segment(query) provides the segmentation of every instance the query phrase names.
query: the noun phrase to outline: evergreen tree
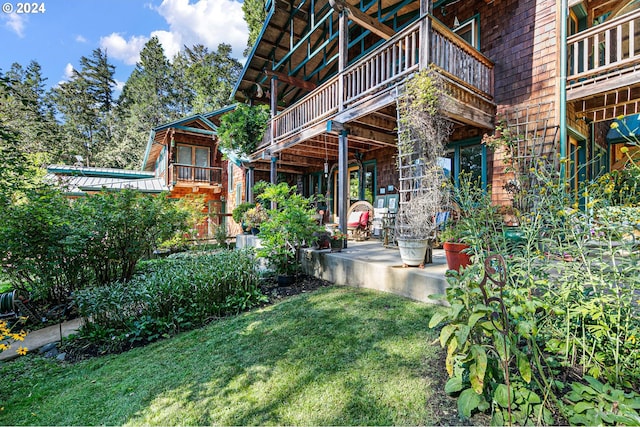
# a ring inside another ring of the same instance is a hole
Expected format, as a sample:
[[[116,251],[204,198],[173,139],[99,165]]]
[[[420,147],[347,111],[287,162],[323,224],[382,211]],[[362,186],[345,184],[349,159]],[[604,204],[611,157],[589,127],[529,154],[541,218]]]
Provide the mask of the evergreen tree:
[[[115,120],[118,124],[114,144],[100,155],[100,161],[113,167],[140,168],[140,162],[144,153],[149,133],[152,129],[162,124],[175,120],[185,112],[179,106],[173,80],[174,74],[171,64],[165,56],[162,46],[157,38],[153,37],[145,45],[140,54],[140,59],[125,85],[118,101]]]
[[[256,42],[261,31],[266,18],[265,4],[264,0],[244,0],[242,7],[244,18],[248,25],[249,29],[249,33],[247,47],[244,52],[244,56],[248,56],[255,43]]]
[[[4,124],[16,133],[20,151],[29,156],[35,161],[44,162],[56,161],[60,155],[58,128],[49,96],[46,91],[45,86],[46,78],[42,78],[41,67],[37,62],[33,61],[24,69],[20,64],[14,63],[6,74],[4,80],[4,89],[1,97],[0,110]]]
[[[186,47],[180,56],[184,59],[179,63],[188,66],[185,73],[193,90],[194,96],[192,103],[192,113],[205,113],[223,107],[228,104],[232,89],[241,71],[241,64],[235,59],[230,57],[231,51],[231,46],[223,43],[218,46],[217,52],[211,52],[201,44],[195,45],[191,48]],[[178,63],[174,62],[176,68]]]
[[[19,130],[20,121],[15,120],[15,116],[7,108],[10,104],[17,107],[23,104],[28,107],[30,103],[28,99],[23,99],[21,93],[17,90],[15,80],[0,74],[0,204],[0,215],[4,218],[8,205],[12,203],[16,195],[34,185],[36,170],[28,153],[23,150],[25,137]],[[21,110],[15,113],[22,114]]]
[[[108,63],[107,54],[100,49],[94,49],[91,58],[81,57],[80,62],[81,67],[80,71],[74,70],[70,80],[59,85],[54,91],[54,98],[58,111],[63,118],[63,131],[67,154],[71,156],[80,154],[84,157],[86,165],[97,166],[104,166],[99,160],[101,151],[109,148],[112,139],[111,118],[111,112],[113,105],[113,89],[115,85],[114,75],[115,67]]]

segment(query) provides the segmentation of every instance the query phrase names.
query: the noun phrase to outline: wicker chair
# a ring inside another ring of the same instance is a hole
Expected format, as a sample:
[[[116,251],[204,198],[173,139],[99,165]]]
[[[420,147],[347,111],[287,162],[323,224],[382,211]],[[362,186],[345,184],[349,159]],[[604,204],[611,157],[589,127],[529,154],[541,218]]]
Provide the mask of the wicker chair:
[[[348,238],[356,240],[364,240],[369,238],[371,234],[371,227],[374,210],[372,204],[366,201],[359,201],[352,204],[349,209],[347,215],[347,226]]]

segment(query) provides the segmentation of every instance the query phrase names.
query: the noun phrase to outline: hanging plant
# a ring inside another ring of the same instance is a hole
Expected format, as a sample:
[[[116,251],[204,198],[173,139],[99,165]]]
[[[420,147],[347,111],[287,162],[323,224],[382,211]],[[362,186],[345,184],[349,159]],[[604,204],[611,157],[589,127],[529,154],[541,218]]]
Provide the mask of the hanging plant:
[[[269,118],[269,112],[268,107],[264,105],[256,106],[249,106],[245,104],[239,104],[233,111],[222,116],[220,124],[218,128],[218,136],[221,148],[235,153],[240,156],[247,156],[254,152],[262,140],[266,129]]]

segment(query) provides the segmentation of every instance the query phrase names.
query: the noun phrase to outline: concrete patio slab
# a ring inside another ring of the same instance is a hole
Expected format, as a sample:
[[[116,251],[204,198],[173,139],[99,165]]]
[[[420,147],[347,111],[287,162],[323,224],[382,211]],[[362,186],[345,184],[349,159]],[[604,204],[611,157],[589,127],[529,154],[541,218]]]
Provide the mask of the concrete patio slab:
[[[425,265],[424,270],[417,267],[402,267],[402,263],[398,249],[384,247],[380,241],[372,239],[364,242],[348,241],[348,247],[340,252],[330,252],[330,250],[322,250],[304,249],[302,256],[303,271],[308,274],[318,277],[338,285],[346,285],[367,288],[392,293],[425,302],[441,304],[443,302],[428,297],[434,294],[443,294],[447,286],[445,275],[447,268],[444,251],[440,249],[433,249],[433,263]]]

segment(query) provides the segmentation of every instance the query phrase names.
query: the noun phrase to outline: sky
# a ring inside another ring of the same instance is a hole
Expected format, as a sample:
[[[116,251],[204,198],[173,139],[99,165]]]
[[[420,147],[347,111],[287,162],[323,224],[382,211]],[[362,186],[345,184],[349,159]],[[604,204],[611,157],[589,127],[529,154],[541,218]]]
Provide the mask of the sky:
[[[38,13],[17,13],[22,4],[22,12],[35,3],[22,3],[15,0],[0,0],[2,7],[0,14],[0,71],[6,72],[15,61],[26,67],[33,59],[40,64],[48,86],[54,86],[68,79],[73,69],[79,66],[80,56],[90,57],[93,50],[99,48],[106,49],[109,60],[116,68],[115,78],[120,90],[133,69],[143,46],[153,36],[157,36],[163,46],[166,57],[171,58],[185,45],[190,46],[200,43],[215,51],[220,42],[232,45],[232,56],[244,62],[242,54],[247,42],[248,32],[241,8],[242,3],[234,0],[49,0],[36,2]]]

